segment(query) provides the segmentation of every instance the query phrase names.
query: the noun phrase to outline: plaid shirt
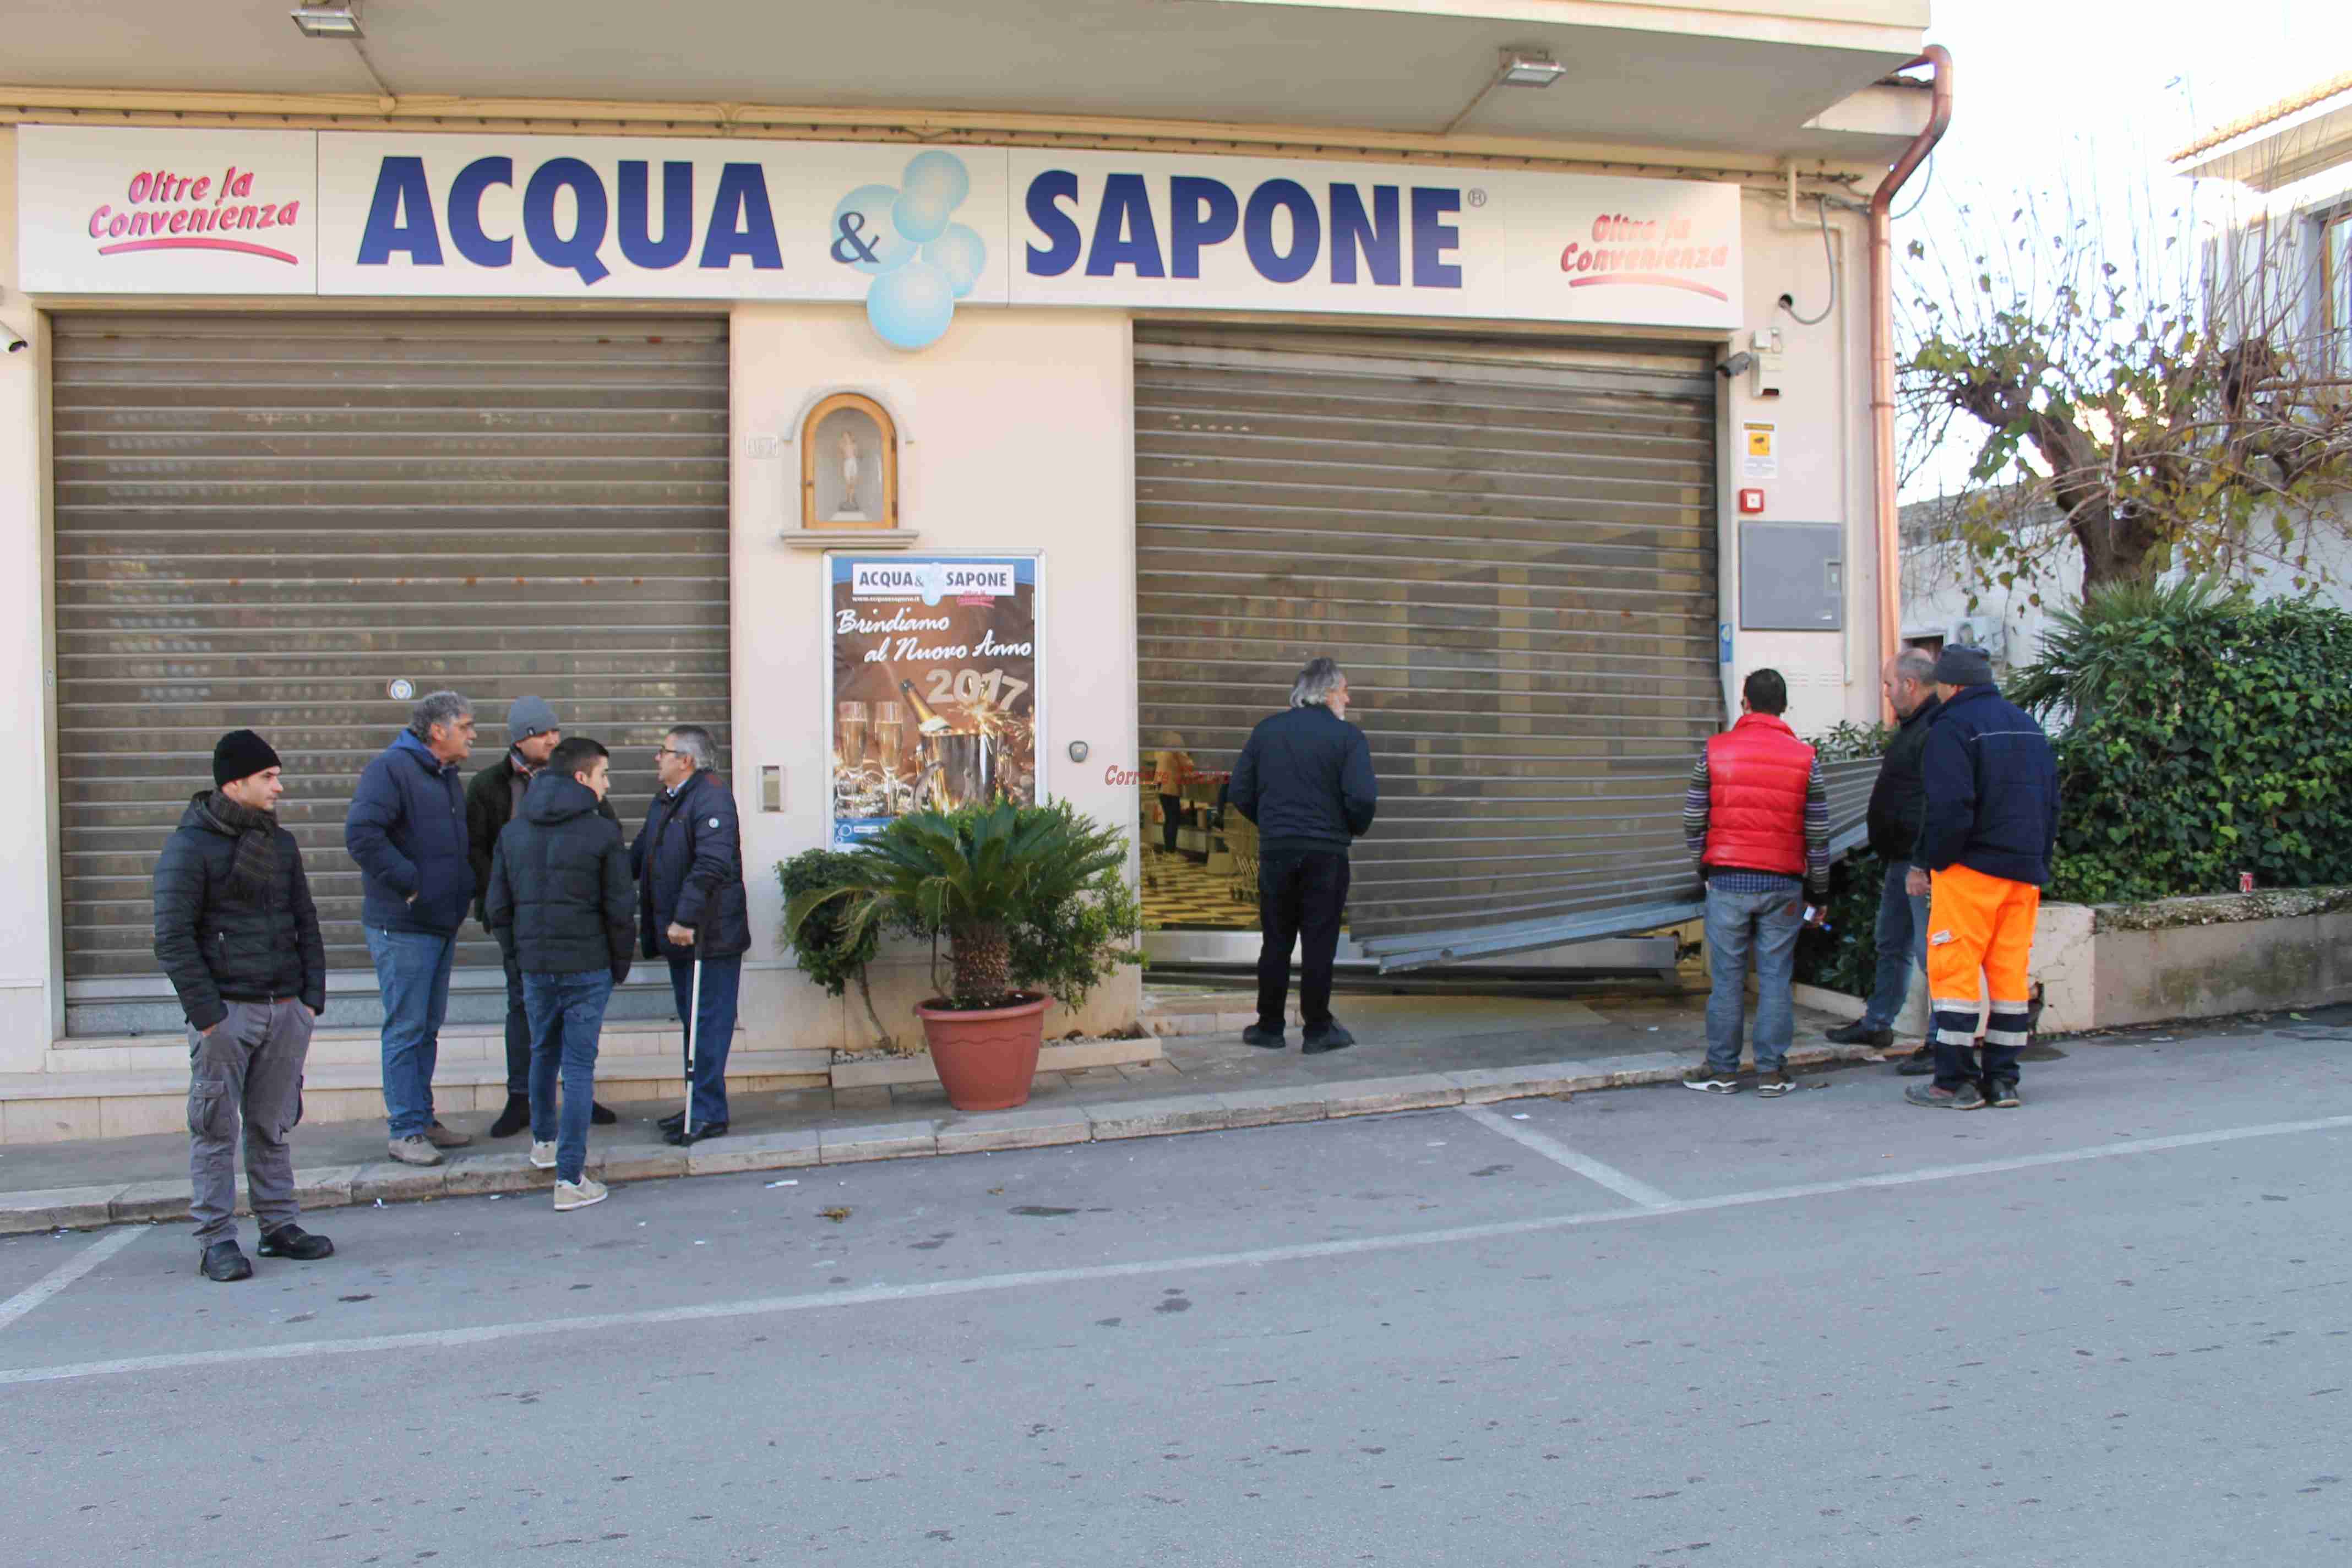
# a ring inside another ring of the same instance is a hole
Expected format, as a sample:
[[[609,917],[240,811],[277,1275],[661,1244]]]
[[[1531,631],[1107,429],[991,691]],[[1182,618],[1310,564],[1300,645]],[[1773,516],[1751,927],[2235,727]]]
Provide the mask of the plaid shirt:
[[[1705,867],[1704,855],[1710,820],[1711,789],[1706,752],[1702,749],[1686,784],[1682,823],[1689,854],[1699,864],[1710,885],[1727,892],[1797,894],[1801,881],[1796,876],[1753,868]],[[1817,759],[1809,774],[1805,816],[1806,870],[1801,885],[1816,904],[1827,902],[1829,883],[1829,811],[1825,786]]]

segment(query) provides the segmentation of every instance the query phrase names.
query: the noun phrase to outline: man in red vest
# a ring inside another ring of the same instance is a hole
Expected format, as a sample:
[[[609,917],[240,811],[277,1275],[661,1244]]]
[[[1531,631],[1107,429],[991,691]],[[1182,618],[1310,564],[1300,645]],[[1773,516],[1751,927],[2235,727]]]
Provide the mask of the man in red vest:
[[[1827,796],[1812,747],[1798,739],[1784,720],[1788,687],[1780,672],[1762,668],[1746,677],[1739,719],[1731,730],[1710,739],[1690,774],[1684,808],[1684,836],[1706,883],[1705,931],[1712,987],[1706,1011],[1707,1060],[1684,1076],[1685,1088],[1714,1093],[1738,1093],[1748,960],[1754,954],[1759,995],[1753,1045],[1760,1096],[1778,1097],[1794,1087],[1784,1062],[1793,1034],[1792,977],[1798,935],[1807,921],[1806,900],[1817,909],[1827,900],[1829,866]]]

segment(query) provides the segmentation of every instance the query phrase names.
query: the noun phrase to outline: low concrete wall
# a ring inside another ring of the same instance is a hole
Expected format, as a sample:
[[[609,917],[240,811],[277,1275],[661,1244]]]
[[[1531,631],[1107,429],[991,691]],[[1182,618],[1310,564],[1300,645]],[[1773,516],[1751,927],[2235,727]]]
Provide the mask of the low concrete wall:
[[[2043,905],[2037,924],[2032,970],[2045,987],[2042,1030],[2055,1033],[2352,1001],[2352,889],[2315,889],[2162,900],[2134,905]]]

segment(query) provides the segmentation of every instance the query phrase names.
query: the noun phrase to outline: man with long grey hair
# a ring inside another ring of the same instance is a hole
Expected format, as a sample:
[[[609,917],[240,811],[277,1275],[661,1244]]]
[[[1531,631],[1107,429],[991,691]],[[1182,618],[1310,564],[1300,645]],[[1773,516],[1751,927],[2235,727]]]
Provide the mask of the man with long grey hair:
[[[472,1138],[444,1127],[435,1115],[432,1085],[458,931],[474,900],[475,883],[458,765],[469,755],[476,732],[471,703],[458,692],[440,689],[416,700],[407,727],[362,773],[346,818],[346,848],[363,874],[362,924],[381,991],[383,1076],[393,1158],[409,1164],[440,1164],[442,1149],[468,1145]]]
[[[1347,677],[1332,658],[1319,656],[1307,663],[1293,684],[1288,709],[1257,723],[1231,774],[1228,803],[1260,829],[1259,890],[1263,937],[1258,966],[1258,1019],[1243,1036],[1251,1046],[1283,1048],[1286,994],[1294,943],[1302,946],[1300,995],[1305,1054],[1347,1047],[1354,1039],[1330,1015],[1333,966],[1349,877],[1349,845],[1370,828],[1379,792],[1366,738],[1344,719],[1350,700]]]

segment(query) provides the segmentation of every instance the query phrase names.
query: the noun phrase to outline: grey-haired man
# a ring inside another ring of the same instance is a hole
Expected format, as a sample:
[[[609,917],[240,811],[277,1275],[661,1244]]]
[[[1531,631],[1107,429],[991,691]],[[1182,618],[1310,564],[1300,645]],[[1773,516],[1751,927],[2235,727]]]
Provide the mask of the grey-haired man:
[[[1259,894],[1263,935],[1258,967],[1258,1021],[1243,1033],[1245,1043],[1281,1049],[1293,945],[1301,951],[1300,1000],[1304,1054],[1348,1047],[1354,1038],[1329,1012],[1332,973],[1350,873],[1349,845],[1372,826],[1379,793],[1365,735],[1344,719],[1351,699],[1346,676],[1333,659],[1319,656],[1303,668],[1291,690],[1288,709],[1256,724],[1230,776],[1227,803],[1260,829]]]
[[[445,1019],[457,935],[473,901],[475,887],[457,764],[469,756],[476,731],[471,704],[460,693],[445,690],[428,693],[415,703],[408,726],[362,772],[346,820],[345,847],[362,871],[362,924],[381,992],[383,1077],[393,1158],[409,1164],[438,1165],[443,1149],[467,1145],[472,1139],[444,1127],[435,1116],[432,1089],[439,1030]]]
[[[495,848],[499,836],[519,811],[527,787],[563,739],[554,709],[541,697],[527,694],[513,700],[507,719],[510,744],[505,755],[473,776],[465,792],[470,858],[475,878],[474,919],[490,930],[487,906]],[[513,951],[504,952],[507,1005],[504,1036],[507,1068],[507,1102],[488,1132],[490,1138],[506,1138],[523,1131],[530,1122],[530,1087],[534,1045],[524,1000],[525,977]],[[593,1121],[602,1126],[618,1121],[614,1112],[598,1103],[593,1107]],[[618,829],[619,820],[609,802],[600,795],[595,808]]]

